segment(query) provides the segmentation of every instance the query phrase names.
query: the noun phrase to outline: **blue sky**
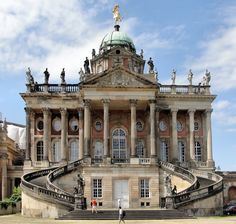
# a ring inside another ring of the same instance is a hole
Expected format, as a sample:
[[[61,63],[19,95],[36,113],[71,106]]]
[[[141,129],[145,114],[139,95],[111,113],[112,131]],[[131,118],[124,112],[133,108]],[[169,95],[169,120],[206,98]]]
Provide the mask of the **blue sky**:
[[[43,72],[47,66],[51,75],[49,80],[55,83],[59,82],[60,72],[64,66],[66,73],[66,81],[72,83],[78,83],[79,79],[78,72],[86,56],[91,57],[92,48],[98,49],[102,38],[113,29],[112,8],[115,3],[119,4],[123,20],[121,24],[121,30],[128,33],[133,40],[138,53],[143,48],[145,59],[152,57],[159,74],[159,81],[163,84],[171,84],[170,76],[172,69],[177,69],[176,84],[187,84],[187,70],[192,69],[194,76],[193,83],[198,84],[202,79],[206,67],[212,74],[211,91],[218,96],[213,104],[212,124],[213,130],[213,146],[216,165],[221,167],[221,170],[236,170],[236,144],[235,140],[236,132],[236,15],[236,2],[232,0],[150,0],[143,1],[131,0],[114,1],[110,0],[23,0],[9,0],[0,2],[0,111],[8,121],[25,124],[24,103],[18,93],[26,91],[25,84],[25,70],[30,67],[36,81],[41,82],[43,78]]]

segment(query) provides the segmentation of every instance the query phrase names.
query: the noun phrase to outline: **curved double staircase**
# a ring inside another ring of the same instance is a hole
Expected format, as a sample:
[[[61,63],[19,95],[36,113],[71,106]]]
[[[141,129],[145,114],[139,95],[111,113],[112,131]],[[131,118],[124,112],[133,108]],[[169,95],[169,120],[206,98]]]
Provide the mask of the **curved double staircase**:
[[[195,204],[196,204],[220,193],[223,191],[223,184],[222,177],[212,172],[195,170],[188,170],[167,162],[159,161],[157,165],[167,173],[177,176],[190,183],[190,186],[181,191],[176,194],[167,196],[162,199],[162,203],[160,207],[164,207],[168,209],[174,209],[183,210],[191,215],[198,215],[198,213],[193,213],[186,211],[190,208],[196,208]],[[47,169],[36,171],[23,175],[21,181],[21,187],[24,195],[28,196],[36,201],[44,201],[53,205],[63,207],[63,210],[54,215],[55,218],[72,210],[75,208],[75,194],[66,191],[54,183],[61,177],[68,175],[75,171],[79,171],[82,166],[83,159],[58,167],[52,167]]]

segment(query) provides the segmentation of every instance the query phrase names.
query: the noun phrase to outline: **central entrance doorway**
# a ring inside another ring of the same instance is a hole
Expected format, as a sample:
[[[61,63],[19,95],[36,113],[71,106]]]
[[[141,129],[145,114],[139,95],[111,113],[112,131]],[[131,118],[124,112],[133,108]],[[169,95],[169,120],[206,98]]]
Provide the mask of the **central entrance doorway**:
[[[113,183],[113,206],[114,208],[118,208],[120,202],[121,207],[124,208],[129,208],[129,195],[128,184],[128,180],[114,180]]]

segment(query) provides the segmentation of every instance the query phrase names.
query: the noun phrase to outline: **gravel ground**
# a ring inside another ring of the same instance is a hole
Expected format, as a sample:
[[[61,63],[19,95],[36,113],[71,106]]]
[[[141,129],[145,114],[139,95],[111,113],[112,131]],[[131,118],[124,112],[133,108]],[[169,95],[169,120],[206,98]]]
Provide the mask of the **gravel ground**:
[[[65,224],[63,223],[70,224],[117,224],[120,222],[117,220],[90,220],[88,221],[84,220],[78,221],[80,220],[57,220],[49,219],[29,218],[23,217],[19,214],[16,214],[12,215],[0,216],[0,223],[3,224],[56,224]],[[129,224],[189,224],[236,224],[236,216],[230,216],[228,217],[214,217],[202,218],[192,219],[160,220],[127,220],[126,223]]]

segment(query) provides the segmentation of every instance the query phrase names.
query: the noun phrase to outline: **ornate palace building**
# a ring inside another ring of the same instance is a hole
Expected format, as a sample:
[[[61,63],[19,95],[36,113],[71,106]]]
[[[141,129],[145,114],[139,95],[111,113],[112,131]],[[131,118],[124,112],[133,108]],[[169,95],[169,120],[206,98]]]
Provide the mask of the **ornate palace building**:
[[[201,214],[220,214],[223,200],[222,194],[223,186],[221,177],[214,173],[215,166],[212,154],[212,136],[211,121],[212,103],[216,96],[211,94],[209,85],[210,73],[206,71],[203,84],[193,85],[193,73],[189,71],[187,85],[175,85],[175,78],[176,74],[173,70],[171,85],[160,84],[151,57],[147,63],[149,70],[146,74],[144,68],[146,63],[143,57],[143,52],[137,54],[135,45],[130,37],[120,30],[120,25],[116,23],[113,30],[102,39],[98,54],[93,49],[91,61],[87,57],[84,63],[84,70],[80,69],[80,79],[78,84],[66,84],[64,68],[61,74],[61,84],[51,84],[49,70],[45,70],[45,82],[40,84],[34,82],[30,69],[27,73],[28,80],[27,91],[21,95],[26,105],[26,159],[24,165],[25,174],[22,178],[23,199],[22,214],[30,216],[57,217],[74,208],[81,208],[85,197],[88,205],[94,197],[98,202],[98,207],[108,209],[117,208],[118,202],[125,208],[133,209],[142,208],[158,208],[162,207],[182,209],[190,213],[193,207]],[[173,191],[175,185],[178,191]]]

